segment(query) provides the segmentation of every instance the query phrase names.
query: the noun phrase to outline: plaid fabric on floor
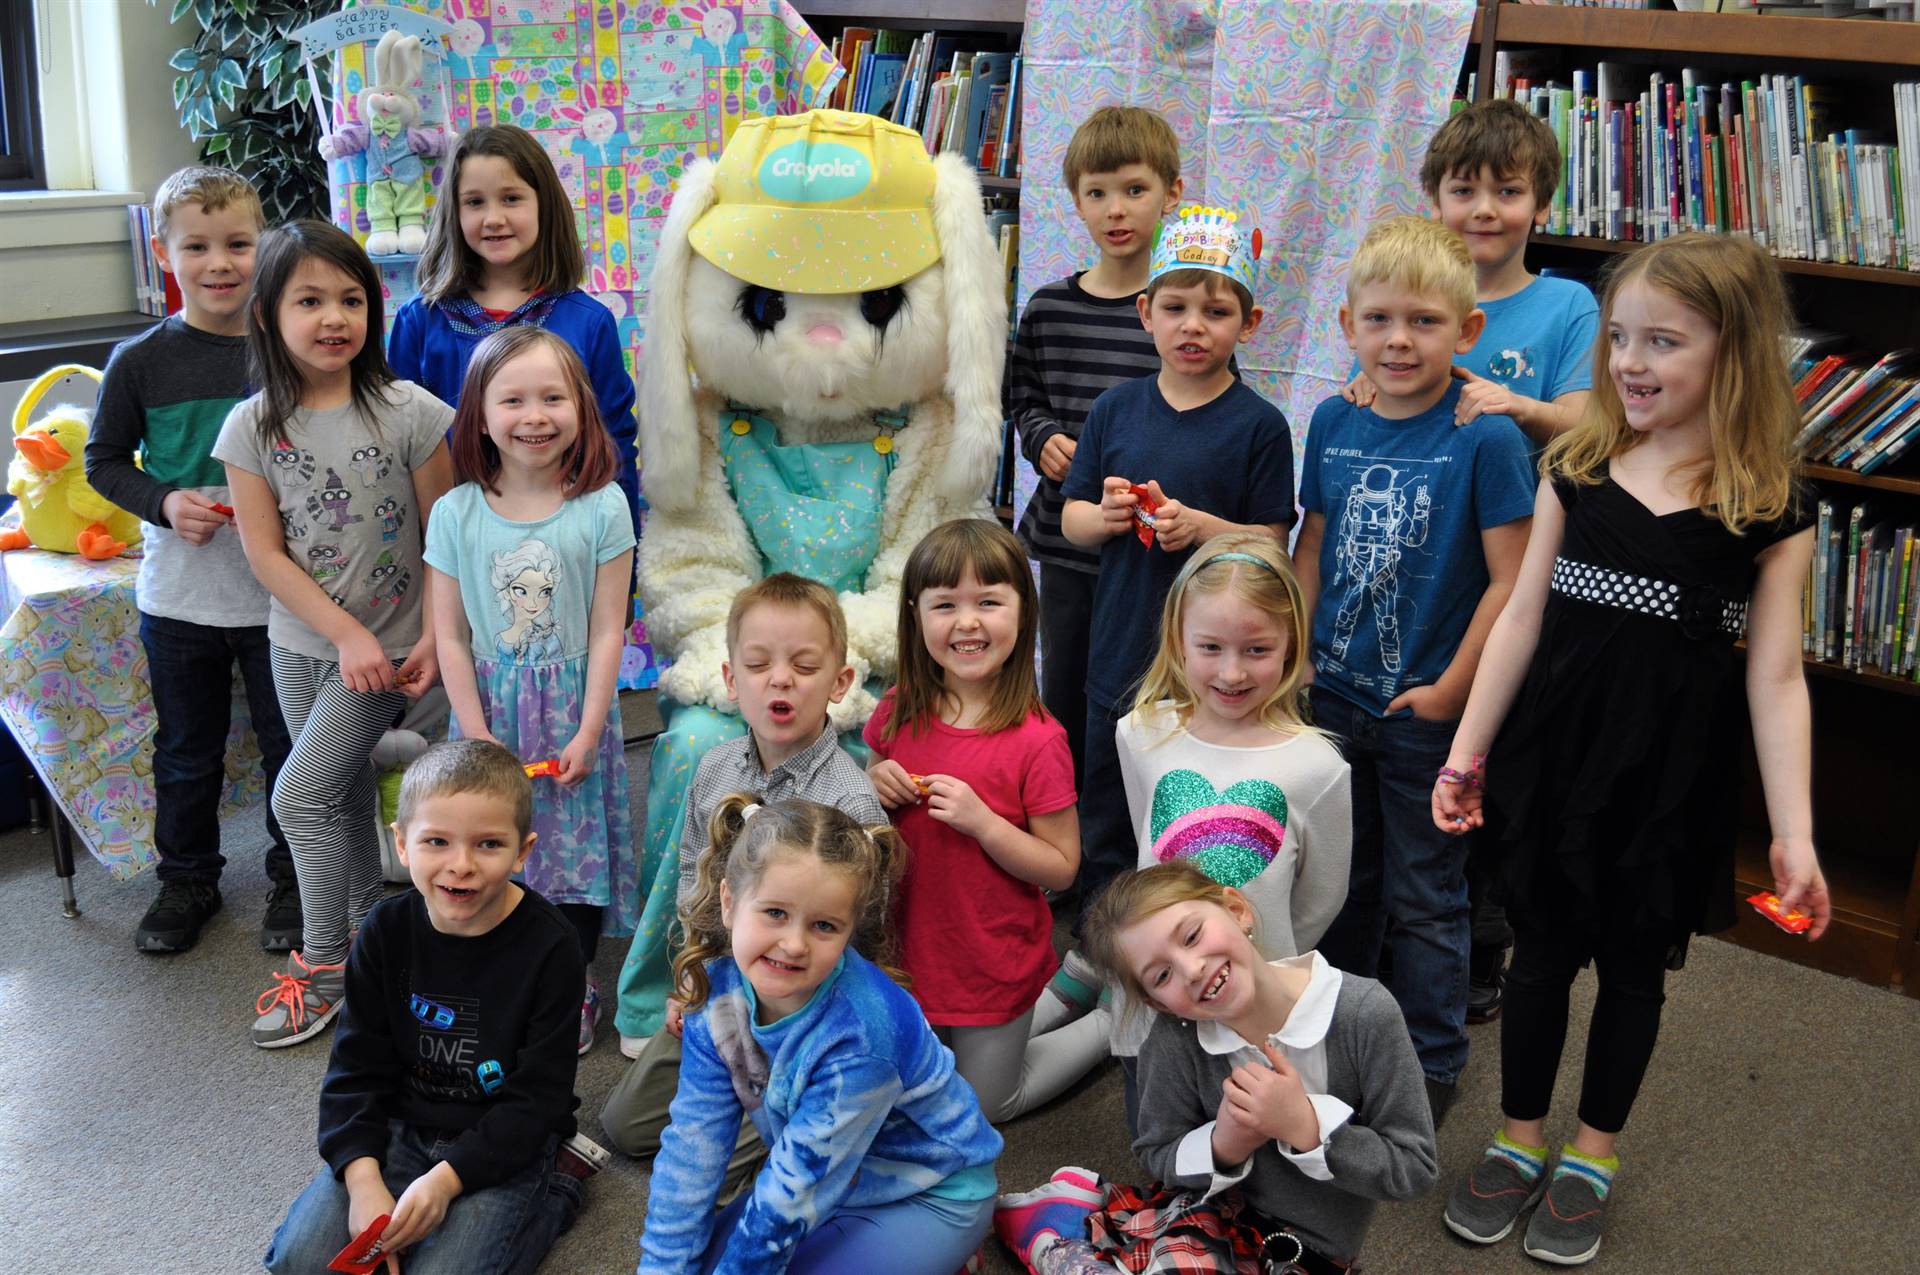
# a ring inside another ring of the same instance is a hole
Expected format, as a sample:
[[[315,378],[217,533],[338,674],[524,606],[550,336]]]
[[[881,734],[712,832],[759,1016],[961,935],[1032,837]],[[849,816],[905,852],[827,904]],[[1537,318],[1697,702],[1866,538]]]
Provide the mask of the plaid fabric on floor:
[[[1138,1275],[1262,1275],[1257,1236],[1237,1219],[1243,1203],[1236,1190],[1203,1201],[1198,1193],[1175,1191],[1155,1182],[1143,1193],[1123,1184],[1108,1185],[1106,1206],[1089,1217],[1090,1242],[1095,1250],[1121,1270]]]

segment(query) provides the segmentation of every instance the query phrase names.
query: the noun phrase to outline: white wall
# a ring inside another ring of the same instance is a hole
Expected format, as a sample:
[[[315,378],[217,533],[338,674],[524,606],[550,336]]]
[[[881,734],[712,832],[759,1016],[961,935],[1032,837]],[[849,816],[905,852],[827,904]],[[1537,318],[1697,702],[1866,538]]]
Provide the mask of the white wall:
[[[50,191],[0,195],[0,322],[18,322],[130,311],[135,308],[125,204],[146,198],[162,176],[196,159],[197,147],[177,122],[171,99],[172,72],[167,60],[196,31],[190,18],[173,27],[166,21],[171,4],[150,5],[141,0],[50,0],[39,7],[43,76],[41,102]]]

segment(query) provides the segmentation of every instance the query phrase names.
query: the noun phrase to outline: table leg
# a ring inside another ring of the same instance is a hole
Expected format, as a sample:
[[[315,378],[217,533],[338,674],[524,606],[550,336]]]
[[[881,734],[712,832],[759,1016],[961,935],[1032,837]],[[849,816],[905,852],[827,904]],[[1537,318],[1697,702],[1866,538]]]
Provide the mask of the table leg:
[[[62,910],[65,917],[71,919],[80,916],[73,884],[74,873],[73,834],[63,814],[55,807],[49,810],[49,817],[52,828],[55,870],[62,889]]]
[[[28,785],[29,832],[36,834],[48,832],[48,819],[47,812],[50,807],[50,800],[45,791],[37,781]]]

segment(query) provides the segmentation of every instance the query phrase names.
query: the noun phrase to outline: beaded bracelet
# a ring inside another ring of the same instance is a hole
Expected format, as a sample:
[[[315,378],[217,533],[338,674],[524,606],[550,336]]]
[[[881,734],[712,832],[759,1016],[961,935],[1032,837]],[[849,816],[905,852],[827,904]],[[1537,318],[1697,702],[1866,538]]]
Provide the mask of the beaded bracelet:
[[[1437,778],[1437,783],[1475,788],[1482,787],[1481,769],[1485,761],[1485,755],[1473,755],[1470,768],[1464,771],[1447,766],[1440,768]]]

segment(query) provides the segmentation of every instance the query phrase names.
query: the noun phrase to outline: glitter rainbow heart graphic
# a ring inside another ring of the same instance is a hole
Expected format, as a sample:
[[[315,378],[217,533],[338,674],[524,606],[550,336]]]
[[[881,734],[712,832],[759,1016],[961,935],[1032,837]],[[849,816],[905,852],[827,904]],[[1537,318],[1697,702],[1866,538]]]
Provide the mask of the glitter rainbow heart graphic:
[[[1239,780],[1221,793],[1199,772],[1179,768],[1167,773],[1156,783],[1150,819],[1153,853],[1159,862],[1187,860],[1220,884],[1240,889],[1270,864],[1285,843],[1287,799],[1280,787],[1266,780]]]

